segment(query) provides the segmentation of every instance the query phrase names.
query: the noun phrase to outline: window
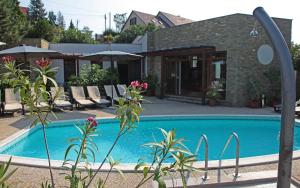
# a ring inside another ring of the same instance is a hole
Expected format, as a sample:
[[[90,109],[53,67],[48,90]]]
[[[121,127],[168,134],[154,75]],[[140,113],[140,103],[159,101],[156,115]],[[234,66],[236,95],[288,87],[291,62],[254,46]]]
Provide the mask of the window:
[[[131,18],[130,21],[130,25],[136,25],[137,20],[135,16],[134,18]]]

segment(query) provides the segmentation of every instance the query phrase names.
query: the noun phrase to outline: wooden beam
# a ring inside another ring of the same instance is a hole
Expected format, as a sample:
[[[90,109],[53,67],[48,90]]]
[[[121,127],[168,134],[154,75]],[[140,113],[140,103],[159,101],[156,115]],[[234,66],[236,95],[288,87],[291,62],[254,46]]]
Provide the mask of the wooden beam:
[[[165,56],[161,56],[161,83],[160,94],[160,98],[164,98],[165,95],[164,90],[165,90],[164,87],[166,79],[165,76],[166,78],[166,68],[165,70],[166,64],[166,58]]]
[[[202,51],[202,77],[201,84],[202,82],[201,86],[202,85],[201,91],[202,89],[202,104],[205,104],[206,92],[207,85],[206,82],[206,51]]]

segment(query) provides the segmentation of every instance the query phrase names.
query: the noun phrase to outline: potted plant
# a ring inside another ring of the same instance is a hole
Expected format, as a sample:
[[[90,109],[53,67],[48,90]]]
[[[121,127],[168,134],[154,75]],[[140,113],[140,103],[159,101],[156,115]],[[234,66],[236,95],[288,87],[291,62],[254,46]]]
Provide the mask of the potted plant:
[[[155,76],[149,75],[143,79],[142,82],[144,82],[148,83],[148,87],[146,95],[147,94],[149,96],[155,96],[156,92],[155,93],[157,82],[157,78]]]
[[[218,84],[215,84],[214,81],[208,89],[206,93],[206,97],[209,99],[208,102],[209,106],[215,106],[217,102],[217,100],[220,96],[219,92],[219,88]]]
[[[249,99],[248,106],[251,108],[259,108],[261,107],[260,98],[261,100],[262,89],[260,84],[257,80],[251,79],[249,81],[249,88],[248,92],[250,96],[250,101]]]

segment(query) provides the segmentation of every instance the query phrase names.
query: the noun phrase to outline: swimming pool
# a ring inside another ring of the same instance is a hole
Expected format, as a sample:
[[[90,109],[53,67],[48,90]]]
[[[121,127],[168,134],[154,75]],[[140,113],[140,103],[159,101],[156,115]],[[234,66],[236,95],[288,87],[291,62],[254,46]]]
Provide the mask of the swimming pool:
[[[207,134],[209,145],[209,160],[218,160],[221,152],[227,139],[231,132],[235,132],[239,135],[240,141],[240,157],[249,157],[273,154],[278,153],[279,143],[279,137],[280,119],[276,117],[250,116],[158,116],[156,117],[142,117],[138,127],[123,137],[122,137],[112,153],[113,158],[119,160],[123,163],[135,163],[141,158],[149,162],[150,158],[150,150],[142,146],[145,143],[155,140],[159,141],[162,137],[159,128],[167,130],[175,129],[177,137],[181,137],[185,138],[185,145],[193,152],[195,149],[198,141],[201,134]],[[42,138],[42,132],[41,127],[37,126],[16,139],[0,148],[0,154],[24,157],[46,159],[46,155]],[[85,120],[74,120],[72,121],[60,121],[51,123],[47,129],[47,135],[51,157],[54,160],[63,160],[65,150],[69,144],[68,139],[79,136],[79,132],[74,125],[75,122],[82,122]],[[98,136],[93,139],[99,148],[96,161],[101,161],[111,145],[118,131],[118,121],[113,119],[97,119],[99,125],[97,129]],[[296,122],[295,133],[295,139],[294,150],[300,150],[300,124]],[[235,157],[235,142],[233,141],[229,146],[223,158],[230,159]],[[197,160],[203,160],[203,145]]]

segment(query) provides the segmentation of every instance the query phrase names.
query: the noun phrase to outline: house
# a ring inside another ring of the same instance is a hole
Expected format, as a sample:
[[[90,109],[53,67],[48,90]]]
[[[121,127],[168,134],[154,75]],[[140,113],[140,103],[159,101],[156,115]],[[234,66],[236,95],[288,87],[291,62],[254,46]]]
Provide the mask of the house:
[[[19,7],[21,12],[25,15],[28,16],[29,14],[29,8],[27,7],[20,7],[22,6]]]
[[[167,13],[159,11],[157,15],[154,15],[137,11],[132,11],[129,16],[122,29],[122,31],[123,31],[129,28],[130,26],[135,25],[147,25],[151,23],[160,28],[167,28],[175,26],[193,22],[192,20],[186,18],[180,17],[182,16],[177,16]]]
[[[279,61],[275,56],[269,65],[263,65],[258,62],[257,53],[257,49],[262,45],[267,44],[272,45],[265,31],[258,23],[252,15],[240,14],[234,14],[225,16],[167,27],[162,24],[163,28],[155,31],[147,33],[143,36],[139,37],[130,44],[110,44],[50,44],[49,49],[58,51],[64,54],[61,58],[53,59],[53,66],[60,68],[56,78],[57,82],[64,84],[70,75],[78,75],[82,66],[96,63],[105,68],[110,68],[110,62],[93,62],[81,59],[81,55],[102,51],[110,49],[140,54],[144,57],[141,61],[129,62],[114,62],[121,77],[121,82],[125,83],[148,76],[156,77],[158,81],[156,89],[156,95],[163,97],[187,97],[199,101],[205,102],[206,92],[212,83],[221,83],[220,91],[222,103],[233,106],[246,106],[251,99],[259,99],[263,94],[270,100],[274,97],[280,97],[280,92],[275,88],[280,88]],[[291,45],[291,35],[292,19],[273,18],[280,29],[288,45]],[[250,34],[254,27],[258,32],[257,38],[251,37]],[[131,17],[137,13],[134,10]],[[137,20],[136,24],[142,20]]]

